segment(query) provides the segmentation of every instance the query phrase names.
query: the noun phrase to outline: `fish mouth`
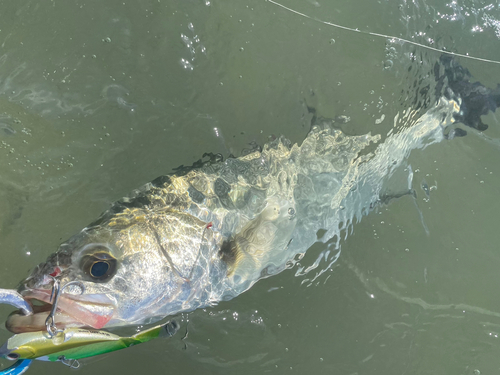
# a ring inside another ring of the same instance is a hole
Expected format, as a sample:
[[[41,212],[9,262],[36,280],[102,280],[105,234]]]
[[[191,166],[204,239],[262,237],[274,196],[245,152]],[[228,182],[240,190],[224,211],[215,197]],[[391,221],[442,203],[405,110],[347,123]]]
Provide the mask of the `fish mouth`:
[[[62,293],[59,297],[55,317],[55,322],[57,329],[62,329],[70,327],[88,327],[96,329],[101,329],[113,318],[114,310],[114,304],[106,295],[100,294],[75,295],[66,293]],[[52,308],[51,299],[51,290],[39,289],[30,289],[22,292],[23,298],[33,306],[33,314],[29,315],[25,315],[19,310],[11,314],[8,318],[5,325],[7,329],[13,333],[35,332],[36,331],[46,330],[46,320]]]

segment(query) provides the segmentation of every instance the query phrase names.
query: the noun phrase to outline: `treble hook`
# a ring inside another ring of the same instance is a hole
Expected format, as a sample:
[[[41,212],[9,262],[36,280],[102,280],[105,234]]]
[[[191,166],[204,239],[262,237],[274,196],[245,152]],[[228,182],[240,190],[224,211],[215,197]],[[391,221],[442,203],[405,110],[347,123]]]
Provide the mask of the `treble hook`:
[[[48,335],[52,338],[64,330],[57,329],[55,322],[55,316],[57,308],[59,297],[67,287],[73,285],[77,285],[81,290],[82,295],[85,291],[85,287],[83,283],[79,281],[72,281],[65,284],[61,287],[59,279],[54,278],[54,282],[51,293],[50,302],[52,302],[52,307],[50,312],[45,322]]]

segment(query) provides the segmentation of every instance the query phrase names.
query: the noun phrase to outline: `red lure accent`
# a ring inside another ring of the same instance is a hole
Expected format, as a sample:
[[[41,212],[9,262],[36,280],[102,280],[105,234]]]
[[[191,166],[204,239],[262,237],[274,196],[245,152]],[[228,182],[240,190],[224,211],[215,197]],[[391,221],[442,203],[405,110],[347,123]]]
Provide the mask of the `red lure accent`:
[[[208,229],[212,227],[213,225],[213,223],[211,222],[209,223],[208,223],[205,229]]]

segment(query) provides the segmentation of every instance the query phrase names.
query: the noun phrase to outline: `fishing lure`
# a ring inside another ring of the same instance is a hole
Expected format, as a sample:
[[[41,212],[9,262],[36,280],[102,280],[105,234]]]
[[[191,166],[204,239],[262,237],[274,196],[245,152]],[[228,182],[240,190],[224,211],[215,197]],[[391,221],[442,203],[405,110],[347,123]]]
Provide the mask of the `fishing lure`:
[[[0,289],[0,303],[4,304],[8,304],[13,306],[21,310],[24,315],[29,315],[33,314],[33,310],[31,305],[16,291],[11,289]]]
[[[79,367],[77,360],[115,351],[146,342],[158,337],[169,337],[175,334],[179,327],[178,323],[173,321],[146,330],[129,337],[123,337],[101,330],[74,328],[68,328],[58,332],[53,336],[46,331],[42,331],[23,333],[12,336],[0,349],[0,356],[12,360],[30,360],[34,359],[53,362],[59,361],[72,367]],[[23,372],[0,372],[0,375],[10,374],[18,375]],[[18,362],[8,369],[14,368]]]
[[[20,375],[25,373],[28,369],[32,362],[32,360],[26,359],[22,359],[24,360],[19,360],[17,361],[11,366],[1,371],[0,370],[0,375]]]

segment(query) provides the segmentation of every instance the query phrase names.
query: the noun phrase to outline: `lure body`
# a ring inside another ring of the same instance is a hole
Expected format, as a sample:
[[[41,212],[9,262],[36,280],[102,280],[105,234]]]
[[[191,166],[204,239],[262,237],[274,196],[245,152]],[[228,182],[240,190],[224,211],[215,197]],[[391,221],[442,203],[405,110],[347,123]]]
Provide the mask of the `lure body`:
[[[34,359],[54,362],[55,361],[61,361],[76,360],[110,352],[118,350],[149,341],[155,338],[172,336],[177,331],[178,325],[174,321],[145,330],[129,337],[122,337],[103,330],[99,330],[76,328],[68,328],[52,337],[45,331],[31,332],[14,335],[0,348],[0,356],[11,359]]]

